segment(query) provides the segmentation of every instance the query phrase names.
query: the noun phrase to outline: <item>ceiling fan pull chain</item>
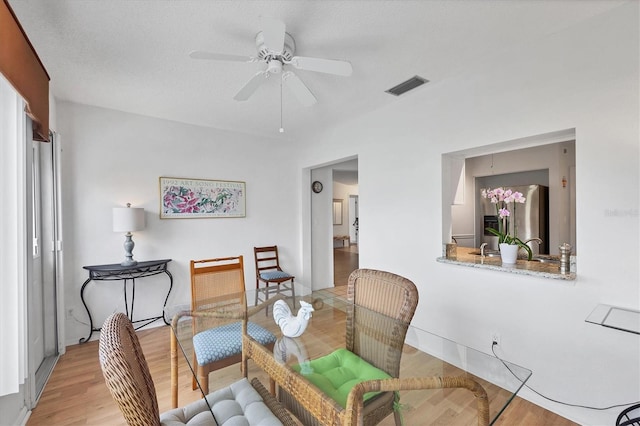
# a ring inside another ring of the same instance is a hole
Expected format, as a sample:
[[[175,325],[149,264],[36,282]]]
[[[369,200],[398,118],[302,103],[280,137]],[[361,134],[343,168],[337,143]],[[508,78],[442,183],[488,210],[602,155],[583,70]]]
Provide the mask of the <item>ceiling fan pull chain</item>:
[[[283,92],[282,88],[283,84],[283,78],[280,78],[280,127],[279,131],[280,133],[284,133],[283,122]]]

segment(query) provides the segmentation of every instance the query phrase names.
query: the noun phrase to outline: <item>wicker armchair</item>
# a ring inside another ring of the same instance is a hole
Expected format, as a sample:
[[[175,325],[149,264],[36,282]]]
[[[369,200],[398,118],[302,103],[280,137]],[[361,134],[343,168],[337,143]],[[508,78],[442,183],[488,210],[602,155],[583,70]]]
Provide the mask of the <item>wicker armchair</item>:
[[[256,424],[270,419],[269,424],[282,424],[286,426],[297,425],[283,407],[271,396],[257,379],[252,379],[250,387],[245,378],[226,388],[210,393],[207,398],[159,415],[158,405],[154,384],[137,336],[129,319],[122,313],[115,313],[106,320],[101,330],[99,349],[100,363],[107,386],[123,414],[128,425],[133,426],[159,426],[164,424],[179,425],[183,424],[218,425],[212,413],[221,413],[220,417],[224,420],[231,404],[241,408],[247,424]],[[241,388],[243,393],[242,400],[236,401],[234,395]],[[247,398],[247,393],[255,390],[261,398],[256,395],[252,398]],[[239,420],[237,416],[229,420],[230,425]]]
[[[413,282],[400,276],[387,272],[365,269],[358,269],[351,274],[348,281],[347,296],[348,302],[346,334],[346,349],[395,378],[399,376],[401,356],[406,333],[418,303],[418,292]],[[401,424],[400,414],[393,409],[397,396],[393,391],[380,394],[364,403],[363,419],[365,424],[377,424],[391,413],[395,413],[395,421],[397,425]],[[281,401],[306,425],[317,425],[321,424],[309,412],[305,410],[286,392],[282,392]],[[381,315],[367,315],[367,312],[381,313],[393,321],[376,321]],[[358,312],[354,306],[366,308]]]

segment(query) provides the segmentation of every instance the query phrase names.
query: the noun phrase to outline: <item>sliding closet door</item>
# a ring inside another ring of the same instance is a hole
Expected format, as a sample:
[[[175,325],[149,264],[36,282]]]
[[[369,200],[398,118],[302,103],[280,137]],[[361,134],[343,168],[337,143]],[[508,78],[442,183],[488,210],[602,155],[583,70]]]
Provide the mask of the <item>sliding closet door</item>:
[[[28,291],[29,341],[30,375],[33,379],[34,391],[30,401],[33,407],[39,397],[58,357],[57,310],[57,260],[58,248],[56,232],[56,201],[55,156],[56,142],[52,139],[51,143],[33,142],[32,175],[32,238],[33,270]]]

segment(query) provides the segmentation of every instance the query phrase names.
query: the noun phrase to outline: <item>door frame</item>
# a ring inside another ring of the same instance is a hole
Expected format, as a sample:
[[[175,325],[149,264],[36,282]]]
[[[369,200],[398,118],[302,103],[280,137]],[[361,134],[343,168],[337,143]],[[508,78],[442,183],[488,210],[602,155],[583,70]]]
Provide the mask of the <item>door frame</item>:
[[[28,389],[25,401],[29,409],[34,408],[60,355],[65,352],[64,335],[64,308],[63,293],[61,227],[60,176],[61,172],[59,136],[54,132],[50,132],[50,139],[49,143],[35,142],[36,148],[31,151],[33,157],[26,162],[34,169],[27,174],[30,179],[36,179],[40,182],[29,181],[28,186],[28,203],[29,219],[32,223],[31,232],[37,230],[36,235],[39,241],[35,243],[34,235],[27,239],[31,246],[30,272],[28,276],[29,286],[48,286],[38,314],[34,314],[33,309],[36,305],[33,301],[34,288],[27,292],[28,303],[26,312],[28,320],[27,332],[28,340],[27,360],[28,370]],[[42,319],[41,330],[44,352],[42,357],[38,356],[33,346],[38,330],[35,322]],[[37,262],[40,266],[40,280],[37,284],[36,267]],[[39,210],[32,219],[34,208]],[[34,244],[38,245],[37,254],[34,250]]]

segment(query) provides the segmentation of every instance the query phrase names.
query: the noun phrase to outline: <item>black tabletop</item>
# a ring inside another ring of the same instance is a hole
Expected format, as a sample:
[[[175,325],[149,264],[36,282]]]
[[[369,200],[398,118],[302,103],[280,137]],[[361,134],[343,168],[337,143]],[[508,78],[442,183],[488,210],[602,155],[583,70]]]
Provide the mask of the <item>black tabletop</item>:
[[[120,264],[94,265],[88,266],[84,266],[82,268],[90,271],[105,272],[119,272],[141,270],[161,265],[166,264],[173,259],[164,259],[160,260],[143,261],[139,262],[135,265],[131,266],[124,266]]]

